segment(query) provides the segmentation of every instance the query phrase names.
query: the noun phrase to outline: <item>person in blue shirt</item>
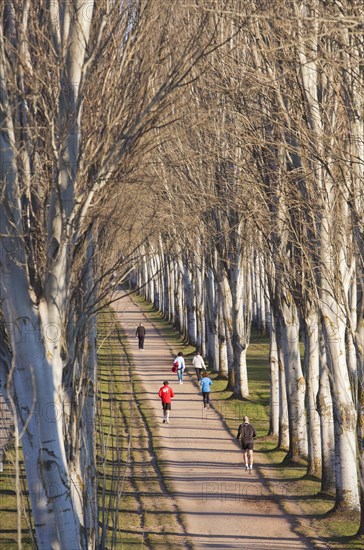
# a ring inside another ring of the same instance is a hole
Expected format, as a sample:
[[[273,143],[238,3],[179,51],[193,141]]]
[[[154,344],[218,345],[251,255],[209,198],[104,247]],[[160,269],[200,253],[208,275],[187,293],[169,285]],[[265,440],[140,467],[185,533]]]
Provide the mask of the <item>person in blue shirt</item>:
[[[209,408],[209,404],[210,388],[212,384],[212,380],[208,377],[208,373],[207,372],[203,372],[201,380],[199,382],[201,387],[203,399],[204,408]]]

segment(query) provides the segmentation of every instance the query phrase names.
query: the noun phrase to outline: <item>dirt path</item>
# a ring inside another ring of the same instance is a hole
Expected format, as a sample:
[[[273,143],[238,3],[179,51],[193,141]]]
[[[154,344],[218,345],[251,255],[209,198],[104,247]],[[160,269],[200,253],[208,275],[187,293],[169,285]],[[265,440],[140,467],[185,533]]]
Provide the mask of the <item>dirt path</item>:
[[[292,520],[285,515],[269,493],[266,483],[256,470],[250,475],[243,470],[241,451],[224,426],[218,414],[212,409],[204,413],[200,396],[192,380],[192,368],[181,386],[175,376],[171,371],[172,357],[167,343],[129,297],[123,297],[115,306],[118,317],[127,335],[135,364],[135,372],[142,382],[148,413],[154,415],[160,422],[159,437],[157,444],[160,450],[167,483],[171,487],[179,509],[184,517],[189,537],[195,549],[228,549],[232,548],[281,550],[288,549],[311,549],[310,544],[300,538],[293,530]],[[168,379],[176,394],[172,407],[170,425],[162,423],[162,410],[157,393],[164,379]],[[139,322],[143,322],[147,331],[144,351],[138,350],[135,329]]]

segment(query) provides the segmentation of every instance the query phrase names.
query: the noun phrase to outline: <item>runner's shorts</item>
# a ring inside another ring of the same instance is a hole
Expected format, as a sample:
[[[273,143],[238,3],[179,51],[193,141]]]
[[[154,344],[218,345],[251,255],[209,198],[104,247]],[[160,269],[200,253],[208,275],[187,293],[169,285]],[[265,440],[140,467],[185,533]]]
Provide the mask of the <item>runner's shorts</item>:
[[[251,443],[243,443],[242,441],[241,446],[242,444],[242,450],[253,450],[253,445],[255,444]]]
[[[171,403],[162,403],[163,410],[171,410]]]

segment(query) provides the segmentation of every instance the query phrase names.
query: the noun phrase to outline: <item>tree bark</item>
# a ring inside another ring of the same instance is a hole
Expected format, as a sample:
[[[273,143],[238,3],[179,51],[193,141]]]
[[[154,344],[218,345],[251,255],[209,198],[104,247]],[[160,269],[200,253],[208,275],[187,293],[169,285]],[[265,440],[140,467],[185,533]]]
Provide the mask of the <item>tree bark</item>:
[[[313,307],[307,311],[303,324],[304,344],[305,378],[306,380],[306,405],[307,417],[308,439],[308,474],[319,477],[321,474],[322,465],[321,460],[321,445],[320,418],[317,409],[317,399],[319,388],[319,338],[318,315],[317,310]]]
[[[288,458],[293,461],[299,461],[300,458],[307,457],[308,448],[307,437],[307,429],[305,411],[305,382],[302,371],[299,350],[299,323],[296,309],[293,303],[288,303],[289,298],[286,294],[286,298],[282,308],[282,316],[280,319],[280,334],[284,359],[284,363],[287,391],[287,399],[289,420],[290,444]]]
[[[328,493],[335,494],[336,481],[335,478],[335,447],[334,430],[333,409],[330,382],[330,375],[326,357],[326,351],[322,331],[320,329],[319,334],[320,362],[320,381],[319,392],[317,397],[318,401],[317,406],[320,417],[321,435],[322,463],[321,490]]]
[[[270,417],[269,436],[279,436],[279,410],[280,406],[279,377],[279,361],[277,343],[277,337],[274,317],[272,316],[271,322],[270,341],[270,350],[269,354],[270,368]]]

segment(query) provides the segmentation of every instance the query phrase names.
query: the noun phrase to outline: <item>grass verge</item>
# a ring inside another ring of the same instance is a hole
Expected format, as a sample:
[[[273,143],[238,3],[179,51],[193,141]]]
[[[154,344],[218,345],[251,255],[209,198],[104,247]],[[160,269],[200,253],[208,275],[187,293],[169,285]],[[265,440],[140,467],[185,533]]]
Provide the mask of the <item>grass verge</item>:
[[[3,470],[0,474],[0,548],[8,550],[17,550],[19,547],[19,540],[17,526],[17,500],[15,488],[15,472],[16,468],[14,447],[10,446],[6,453]],[[32,531],[29,525],[30,518],[28,512],[29,508],[27,487],[23,459],[19,460],[19,473],[22,489],[20,498],[21,502],[20,520],[21,528],[21,542],[23,550],[30,550],[35,547],[32,535]]]
[[[100,486],[100,504],[104,503],[104,508],[108,510],[106,517],[107,532],[105,539],[107,548],[146,548],[150,549],[167,548],[185,549],[189,547],[184,527],[175,503],[169,494],[158,465],[158,459],[153,446],[153,433],[157,426],[145,409],[142,388],[136,377],[132,375],[133,364],[119,325],[115,323],[114,313],[102,314],[99,324],[99,341],[103,342],[99,355],[99,363],[101,403],[100,417],[104,419],[98,443],[100,462],[99,471],[103,470],[108,501],[103,496],[104,489]]]

